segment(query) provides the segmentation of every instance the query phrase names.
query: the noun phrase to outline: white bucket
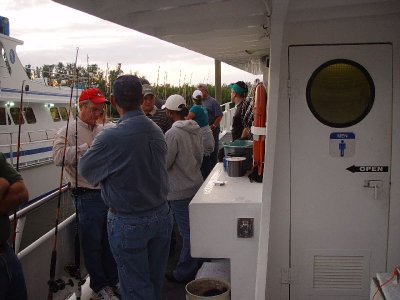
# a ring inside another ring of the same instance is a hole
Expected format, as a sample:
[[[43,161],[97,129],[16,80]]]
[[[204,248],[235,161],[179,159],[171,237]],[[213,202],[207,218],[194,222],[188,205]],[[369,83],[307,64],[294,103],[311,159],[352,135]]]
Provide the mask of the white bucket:
[[[230,300],[230,287],[229,283],[219,279],[213,278],[199,278],[188,283],[185,288],[186,292],[186,299],[189,300]]]

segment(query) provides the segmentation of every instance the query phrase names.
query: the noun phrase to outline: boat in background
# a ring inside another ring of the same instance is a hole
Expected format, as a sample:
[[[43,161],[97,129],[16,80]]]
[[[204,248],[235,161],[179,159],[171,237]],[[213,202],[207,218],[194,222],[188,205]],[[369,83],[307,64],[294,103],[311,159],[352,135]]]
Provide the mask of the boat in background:
[[[47,284],[52,246],[54,241],[54,229],[57,203],[60,196],[60,224],[58,230],[58,264],[56,270],[56,278],[66,277],[64,267],[73,264],[75,258],[74,253],[75,223],[74,207],[70,194],[68,186],[63,186],[59,197],[60,169],[53,164],[52,153],[53,138],[56,131],[67,123],[68,119],[73,120],[73,114],[68,114],[70,99],[79,93],[79,89],[74,89],[72,96],[70,87],[56,87],[48,86],[44,81],[30,80],[17,54],[17,46],[22,45],[22,41],[8,36],[8,26],[4,26],[6,18],[0,17],[1,24],[0,45],[0,150],[5,156],[9,163],[19,170],[29,191],[30,199],[17,213],[17,231],[15,244],[18,255],[23,265],[29,291],[29,299],[45,299],[47,294],[39,293],[48,290]],[[65,299],[70,292],[60,293],[59,299]],[[20,122],[21,100],[22,102],[22,119]],[[85,270],[83,266],[81,274],[85,275]],[[16,161],[19,150],[19,162]],[[20,149],[17,148],[20,140]]]
[[[0,48],[1,52],[0,61],[0,150],[12,165],[17,166],[18,139],[20,138],[19,170],[22,175],[29,190],[31,199],[41,196],[56,189],[59,184],[60,171],[52,162],[52,146],[54,133],[68,122],[69,101],[71,97],[71,87],[54,87],[46,85],[44,81],[30,80],[17,54],[17,46],[22,45],[23,41],[7,36],[8,30],[3,26],[4,33],[0,33]],[[19,137],[19,120],[21,100],[22,99],[22,109],[21,132]],[[74,118],[71,113],[70,119]]]

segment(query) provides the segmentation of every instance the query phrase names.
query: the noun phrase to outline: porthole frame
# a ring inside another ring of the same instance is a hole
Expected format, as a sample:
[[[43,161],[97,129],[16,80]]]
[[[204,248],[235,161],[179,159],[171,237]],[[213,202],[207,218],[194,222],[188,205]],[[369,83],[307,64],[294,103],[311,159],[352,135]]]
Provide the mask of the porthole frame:
[[[307,83],[306,92],[306,98],[308,107],[315,118],[321,123],[330,127],[337,128],[343,128],[352,126],[360,122],[368,115],[372,108],[375,101],[375,86],[372,78],[367,69],[360,64],[352,60],[348,59],[334,59],[326,62],[320,65],[312,74],[309,79]],[[351,121],[343,123],[335,123],[322,118],[313,105],[311,100],[311,92],[312,84],[317,75],[324,69],[327,67],[339,63],[351,65],[355,67],[363,73],[369,83],[370,93],[368,104],[365,108],[362,114],[361,113],[358,117]]]

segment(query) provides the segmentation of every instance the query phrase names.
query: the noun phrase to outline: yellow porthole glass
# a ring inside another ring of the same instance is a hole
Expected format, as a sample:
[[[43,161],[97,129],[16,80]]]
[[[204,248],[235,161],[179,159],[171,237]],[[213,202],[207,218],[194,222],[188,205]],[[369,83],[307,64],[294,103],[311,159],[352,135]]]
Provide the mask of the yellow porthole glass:
[[[338,128],[348,127],[358,123],[368,114],[371,109],[374,102],[375,92],[374,84],[371,77],[366,69],[359,64],[353,61],[345,59],[337,59],[326,62],[314,71],[308,82],[306,94],[308,106],[315,117],[322,123],[328,126]]]

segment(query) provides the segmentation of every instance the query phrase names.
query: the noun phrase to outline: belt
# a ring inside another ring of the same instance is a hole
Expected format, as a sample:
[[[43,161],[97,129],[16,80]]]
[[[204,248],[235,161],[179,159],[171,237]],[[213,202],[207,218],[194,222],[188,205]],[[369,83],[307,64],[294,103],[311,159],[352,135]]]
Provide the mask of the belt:
[[[79,188],[73,188],[71,189],[73,194],[75,195],[79,195],[90,192],[100,192],[100,189],[93,189],[81,187],[77,187]]]
[[[166,209],[170,210],[169,206],[167,203],[163,203],[157,207],[144,211],[138,212],[122,212],[119,210],[113,207],[109,207],[109,211],[114,214],[117,214],[123,216],[130,216],[139,217],[150,216],[158,212],[156,211],[162,210],[166,205]]]
[[[109,207],[109,211],[114,214],[124,216],[132,216],[135,214],[127,212],[122,212],[119,210],[115,208],[111,207]]]

